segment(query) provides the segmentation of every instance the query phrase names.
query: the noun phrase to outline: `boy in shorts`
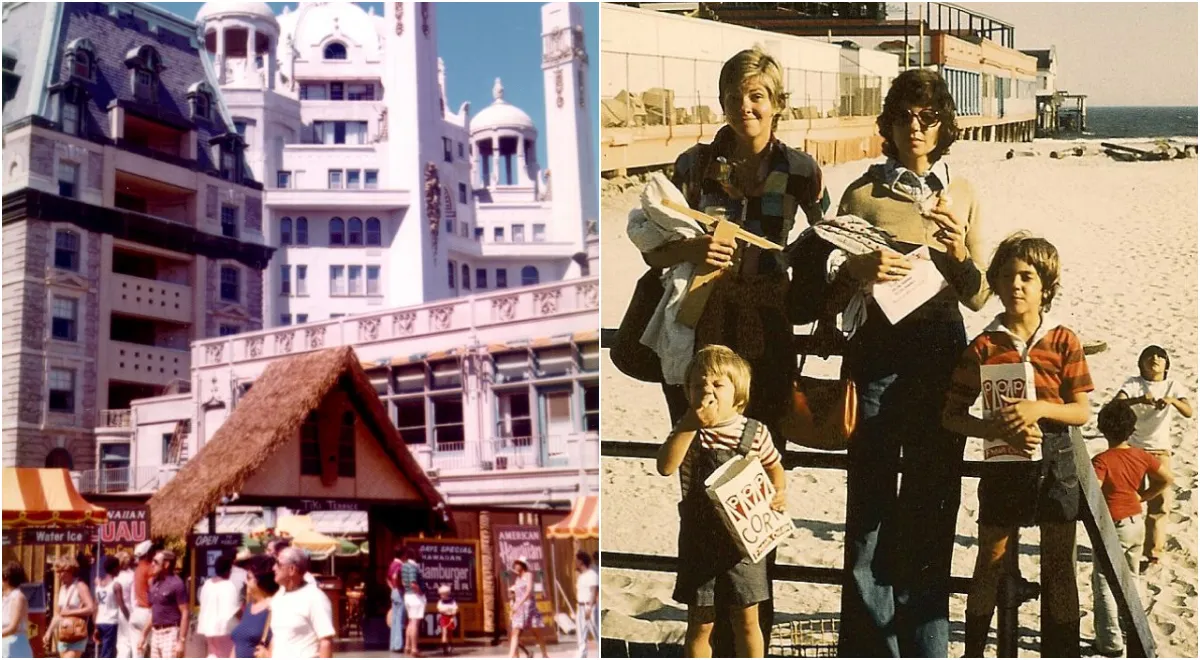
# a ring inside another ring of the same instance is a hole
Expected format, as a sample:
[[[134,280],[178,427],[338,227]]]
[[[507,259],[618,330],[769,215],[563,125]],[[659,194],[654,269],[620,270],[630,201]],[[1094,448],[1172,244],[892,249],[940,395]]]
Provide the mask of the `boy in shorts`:
[[[683,497],[680,503],[679,568],[673,599],[688,605],[688,624],[684,650],[689,657],[712,657],[710,638],[716,617],[716,601],[727,603],[733,623],[735,648],[737,657],[764,657],[764,643],[758,619],[758,604],[770,598],[766,561],[754,563],[744,559],[705,492],[704,481],[720,466],[735,456],[756,453],[776,490],[771,507],[777,511],[784,511],[786,480],[780,456],[765,425],[742,415],[749,402],[750,366],[728,347],[712,345],[698,351],[686,372],[686,391],[690,407],[658,451],[658,472],[666,477],[679,470]]]
[[[954,373],[942,422],[947,429],[971,437],[1004,441],[1027,456],[1040,444],[1043,460],[999,463],[979,483],[979,550],[967,604],[965,651],[966,657],[983,657],[1009,537],[1025,526],[1040,526],[1042,657],[1079,657],[1079,596],[1075,581],[1075,540],[1080,497],[1069,427],[1085,425],[1090,416],[1088,393],[1094,389],[1079,339],[1072,331],[1047,315],[1060,283],[1058,250],[1047,241],[1022,232],[1002,240],[986,272],[988,282],[1005,308],[966,349]],[[1032,363],[1037,400],[1003,398],[1004,406],[994,418],[986,420],[971,415],[969,409],[981,392],[980,365],[1012,364],[1023,362]]]

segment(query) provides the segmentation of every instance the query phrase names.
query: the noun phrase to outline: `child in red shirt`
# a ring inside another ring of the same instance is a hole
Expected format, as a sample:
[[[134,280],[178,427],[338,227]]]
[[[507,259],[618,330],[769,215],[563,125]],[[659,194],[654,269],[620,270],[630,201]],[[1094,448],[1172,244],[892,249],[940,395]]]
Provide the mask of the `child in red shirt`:
[[[1127,400],[1117,399],[1104,406],[1098,414],[1098,429],[1109,443],[1109,449],[1093,457],[1092,463],[1117,532],[1130,573],[1138,587],[1139,599],[1145,607],[1138,570],[1144,532],[1142,505],[1160,495],[1173,482],[1169,470],[1158,458],[1141,448],[1133,446],[1128,442],[1136,427],[1137,417]],[[1120,657],[1124,652],[1124,642],[1114,597],[1107,581],[1093,561],[1093,588],[1095,620],[1095,650],[1106,657]],[[1144,480],[1149,485],[1143,488]]]
[[[1059,253],[1048,241],[1020,232],[1000,243],[986,273],[987,281],[1004,305],[1004,311],[967,347],[954,373],[942,422],[948,430],[970,437],[1004,441],[1027,456],[1040,444],[1044,460],[997,463],[979,482],[979,549],[967,605],[965,657],[983,657],[1009,538],[1022,526],[1040,526],[1042,657],[1079,657],[1079,596],[1075,581],[1075,545],[1080,496],[1069,426],[1082,426],[1090,417],[1088,393],[1094,389],[1079,339],[1070,329],[1046,316],[1059,286]],[[969,409],[981,392],[980,367],[985,364],[1009,364],[1024,362],[1032,364],[1037,400],[1003,398],[1005,404],[994,418],[986,420],[971,415]]]

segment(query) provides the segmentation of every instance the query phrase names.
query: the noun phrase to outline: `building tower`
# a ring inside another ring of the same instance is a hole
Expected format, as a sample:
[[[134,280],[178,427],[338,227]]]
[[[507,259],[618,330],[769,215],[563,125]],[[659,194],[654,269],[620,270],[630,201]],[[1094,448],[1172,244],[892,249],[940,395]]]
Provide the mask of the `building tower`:
[[[553,201],[556,230],[562,237],[582,242],[590,224],[597,221],[596,163],[592,147],[592,123],[589,110],[589,65],[585,48],[581,5],[572,3],[549,3],[542,7],[543,35],[543,62],[547,133],[546,137],[549,171],[547,175],[550,196]]]

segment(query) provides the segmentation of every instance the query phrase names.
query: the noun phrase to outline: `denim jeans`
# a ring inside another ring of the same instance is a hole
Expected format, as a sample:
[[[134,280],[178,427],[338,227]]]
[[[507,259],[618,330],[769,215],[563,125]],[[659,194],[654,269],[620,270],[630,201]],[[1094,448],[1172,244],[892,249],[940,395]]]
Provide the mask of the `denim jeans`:
[[[1114,596],[1098,565],[1098,560],[1094,559],[1092,579],[1095,619],[1095,647],[1100,652],[1115,652],[1124,648],[1124,639],[1119,623],[1119,614]],[[1142,517],[1139,515],[1114,522],[1123,553],[1134,582],[1137,586],[1139,600],[1145,608],[1142,582],[1139,576],[1139,564],[1145,530],[1145,526]]]
[[[948,605],[951,559],[959,503],[964,438],[941,427],[941,414],[952,371],[966,344],[961,321],[912,322],[864,333],[852,349],[850,372],[856,381],[860,399],[858,428],[850,443],[841,622],[838,655],[845,657],[946,657],[948,650]],[[902,455],[905,467],[903,478],[898,478]]]

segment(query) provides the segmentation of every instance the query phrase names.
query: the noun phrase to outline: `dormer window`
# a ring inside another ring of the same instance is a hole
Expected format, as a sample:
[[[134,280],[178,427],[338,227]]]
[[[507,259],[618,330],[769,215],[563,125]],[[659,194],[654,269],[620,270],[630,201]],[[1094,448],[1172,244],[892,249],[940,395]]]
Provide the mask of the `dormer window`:
[[[198,82],[189,87],[187,95],[191,112],[192,119],[201,119],[210,120],[212,116],[212,108],[214,96],[212,89],[205,82]]]
[[[81,135],[84,121],[84,108],[86,100],[86,95],[84,89],[76,83],[70,83],[57,90],[60,131],[70,135]]]
[[[333,42],[324,47],[324,59],[329,60],[343,60],[347,59],[347,54],[346,47],[342,44],[338,42]]]
[[[144,45],[129,52],[125,59],[126,66],[131,70],[132,86],[135,97],[142,101],[153,102],[157,100],[157,90],[159,75],[163,68],[160,57],[157,52],[152,46]]]
[[[95,48],[87,38],[80,38],[70,43],[65,53],[68,67],[68,77],[90,82],[95,80],[94,72],[95,64]]]
[[[223,179],[235,182],[241,182],[242,152],[244,145],[237,133],[226,133],[210,140],[213,150],[214,161],[218,164],[219,176]]]

